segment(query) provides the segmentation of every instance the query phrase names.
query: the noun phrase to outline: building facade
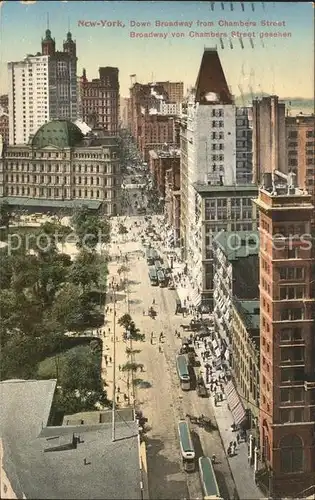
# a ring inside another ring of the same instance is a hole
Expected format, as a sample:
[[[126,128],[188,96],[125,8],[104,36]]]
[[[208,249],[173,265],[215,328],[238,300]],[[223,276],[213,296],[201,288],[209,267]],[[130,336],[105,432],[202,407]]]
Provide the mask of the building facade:
[[[260,248],[260,309],[261,313],[260,334],[260,440],[261,455],[266,466],[269,486],[269,496],[283,498],[287,496],[304,497],[303,492],[314,485],[315,450],[314,437],[315,411],[315,343],[314,338],[315,324],[315,312],[314,259],[312,255],[312,242],[309,238],[312,213],[314,209],[311,196],[296,187],[295,174],[289,174],[286,181],[265,174],[263,186],[260,190],[256,203],[259,210]]]
[[[195,89],[188,98],[187,111],[181,122],[180,146],[181,150],[181,235],[184,254],[184,259],[191,260],[190,255],[194,254],[194,249],[197,245],[196,239],[198,230],[195,223],[196,197],[194,183],[198,183],[213,186],[236,185],[236,157],[235,152],[236,122],[234,101],[227,84],[218,54],[215,49],[205,49],[202,59],[196,83]],[[190,269],[196,268],[196,262],[191,261],[187,263]]]
[[[257,213],[255,204],[251,201],[257,196],[257,189],[255,185],[235,186],[214,186],[196,183],[193,185],[195,192],[195,211],[190,222],[193,226],[195,231],[194,235],[193,246],[189,247],[187,262],[192,264],[188,267],[190,276],[195,287],[196,297],[192,300],[199,304],[201,300],[213,309],[213,292],[214,286],[213,279],[214,275],[213,264],[213,252],[212,248],[213,240],[220,232],[225,231],[231,232],[240,231],[255,231],[257,228]]]
[[[183,99],[183,82],[158,82],[143,84],[136,82],[130,89],[129,124],[129,128],[132,134],[135,139],[145,161],[149,161],[149,151],[153,149],[162,149],[166,144],[171,147],[179,147],[179,124],[176,120],[177,116],[181,113],[181,103]]]
[[[130,103],[130,99],[125,97],[121,97],[120,100],[120,114],[119,112],[120,120],[120,127],[127,130],[128,126],[129,109]]]
[[[171,172],[171,176],[170,181],[175,176],[179,174],[180,164],[180,150],[164,147],[164,150],[153,150],[149,151],[149,168],[154,181],[156,187],[160,196],[164,198],[166,197],[166,175],[167,171]]]
[[[286,116],[286,133],[287,165],[287,170],[296,173],[299,186],[307,190],[313,197],[313,202],[315,206],[315,116],[313,115],[308,116],[300,115],[294,117]],[[313,221],[313,225],[315,228],[315,214],[314,212]]]
[[[8,144],[9,142],[9,124],[8,103],[8,96],[7,94],[5,95],[1,95],[0,98],[0,135],[2,138],[2,142]]]
[[[223,231],[212,238],[213,270],[213,316],[216,336],[226,347],[230,347],[232,342],[232,302],[234,297],[241,299],[258,299],[259,295],[258,285],[259,281],[259,267],[258,262],[259,240],[259,233],[256,231],[245,231],[231,232]]]
[[[278,96],[263,97],[261,100],[257,99],[253,100],[253,132],[252,136],[253,140],[253,181],[259,185],[265,172],[272,172],[276,170],[283,172],[287,172],[286,155],[285,122],[285,104],[279,102]]]
[[[56,120],[48,123],[41,127],[34,136],[30,144],[21,146],[13,145],[4,149],[0,164],[0,196],[7,198],[11,204],[27,205],[27,200],[32,199],[38,201],[40,206],[41,200],[51,200],[53,206],[57,200],[61,209],[68,201],[75,200],[100,202],[103,208],[103,212],[108,215],[115,215],[120,213],[120,201],[121,181],[118,143],[114,138],[101,136],[101,131],[84,136],[79,128],[71,122],[64,120]]]
[[[82,108],[83,121],[93,128],[102,128],[108,135],[115,136],[118,134],[119,122],[119,104],[120,100],[119,93],[119,72],[118,68],[112,67],[101,67],[99,70],[99,78],[89,81],[86,76],[86,72],[84,69],[80,86],[81,96],[80,96]]]
[[[253,166],[252,135],[253,131],[252,120],[252,108],[246,107],[237,107],[236,110],[236,177],[236,183],[242,185],[253,182]]]
[[[235,385],[240,396],[247,411],[248,425],[250,429],[256,429],[256,436],[257,442],[259,427],[259,392],[260,370],[260,360],[259,356],[260,338],[259,328],[260,322],[260,303],[256,300],[251,300],[247,301],[234,299],[232,307],[231,338],[232,338],[231,353],[231,370]]]
[[[55,41],[51,36],[51,31],[47,28],[45,37],[42,41],[42,52],[35,55],[29,55],[22,61],[8,63],[9,83],[9,144],[26,144],[31,136],[45,123],[54,119],[68,119],[73,121],[77,119],[77,67],[76,44],[72,39],[71,33],[67,33],[67,38],[63,45],[63,51],[56,51]]]

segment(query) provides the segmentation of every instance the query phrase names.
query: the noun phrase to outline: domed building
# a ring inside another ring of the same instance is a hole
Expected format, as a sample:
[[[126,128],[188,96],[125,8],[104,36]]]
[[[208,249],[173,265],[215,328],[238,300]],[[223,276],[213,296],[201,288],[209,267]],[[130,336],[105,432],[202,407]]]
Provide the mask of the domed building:
[[[53,120],[41,126],[26,145],[10,145],[5,147],[0,162],[0,198],[5,198],[11,206],[21,209],[38,212],[47,211],[51,212],[72,210],[78,206],[84,205],[94,210],[99,210],[108,215],[117,215],[120,211],[120,197],[121,181],[117,139],[106,135],[102,131],[83,133],[80,127],[68,120]]]

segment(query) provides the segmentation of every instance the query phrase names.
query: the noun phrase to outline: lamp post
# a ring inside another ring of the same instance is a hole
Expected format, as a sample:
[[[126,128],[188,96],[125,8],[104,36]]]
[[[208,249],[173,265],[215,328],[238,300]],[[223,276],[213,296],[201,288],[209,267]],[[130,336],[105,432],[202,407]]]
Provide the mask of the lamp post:
[[[113,323],[113,375],[113,382],[112,403],[112,441],[115,442],[115,436],[116,404],[116,285],[113,278],[112,282],[113,300],[113,312],[114,316]]]

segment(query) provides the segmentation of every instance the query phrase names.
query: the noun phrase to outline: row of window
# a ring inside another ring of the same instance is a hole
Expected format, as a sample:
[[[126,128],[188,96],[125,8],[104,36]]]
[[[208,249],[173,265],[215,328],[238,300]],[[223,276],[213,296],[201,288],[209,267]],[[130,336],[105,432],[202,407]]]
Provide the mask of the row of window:
[[[24,187],[20,188],[11,186],[7,191],[8,195],[19,196],[32,196],[49,197],[59,197],[66,199],[68,198],[68,191],[61,188],[46,188]],[[72,193],[74,198],[78,197],[103,199],[110,198],[110,192],[112,197],[116,198],[116,191],[106,191],[95,189],[73,189]]]
[[[116,169],[116,165],[112,165],[112,168],[110,169],[111,165],[109,163],[101,165],[85,165],[85,166],[69,164],[49,164],[45,165],[43,164],[39,165],[33,164],[26,164],[16,165],[12,164],[6,164],[7,170],[15,171],[28,172],[48,172],[55,173],[62,172],[69,167],[71,168],[72,172],[87,173],[87,174],[100,173],[105,173],[103,174],[111,173],[115,173]]]
[[[18,175],[12,176],[5,175],[5,182],[22,183],[42,183],[51,184],[67,184],[71,182],[71,178],[66,176],[62,177],[57,176],[31,175]],[[109,177],[80,177],[72,177],[72,183],[74,184],[97,185],[105,185],[109,184]],[[115,178],[113,180],[113,184],[120,184],[120,180]]]
[[[221,198],[218,198],[214,199],[205,199],[205,207],[208,208],[215,208],[216,206],[221,207],[227,207],[229,201],[231,202],[231,206],[234,207],[240,207],[241,205],[246,207],[250,207],[252,205],[252,201],[251,198],[233,198],[229,199],[225,198],[219,199]]]

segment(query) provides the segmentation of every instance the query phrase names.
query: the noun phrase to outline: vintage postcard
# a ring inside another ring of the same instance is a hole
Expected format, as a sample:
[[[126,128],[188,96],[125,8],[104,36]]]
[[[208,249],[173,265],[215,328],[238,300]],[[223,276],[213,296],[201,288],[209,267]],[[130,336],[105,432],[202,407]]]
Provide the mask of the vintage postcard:
[[[280,2],[0,0],[0,498],[23,499],[210,500],[315,498],[315,211],[314,2]]]

